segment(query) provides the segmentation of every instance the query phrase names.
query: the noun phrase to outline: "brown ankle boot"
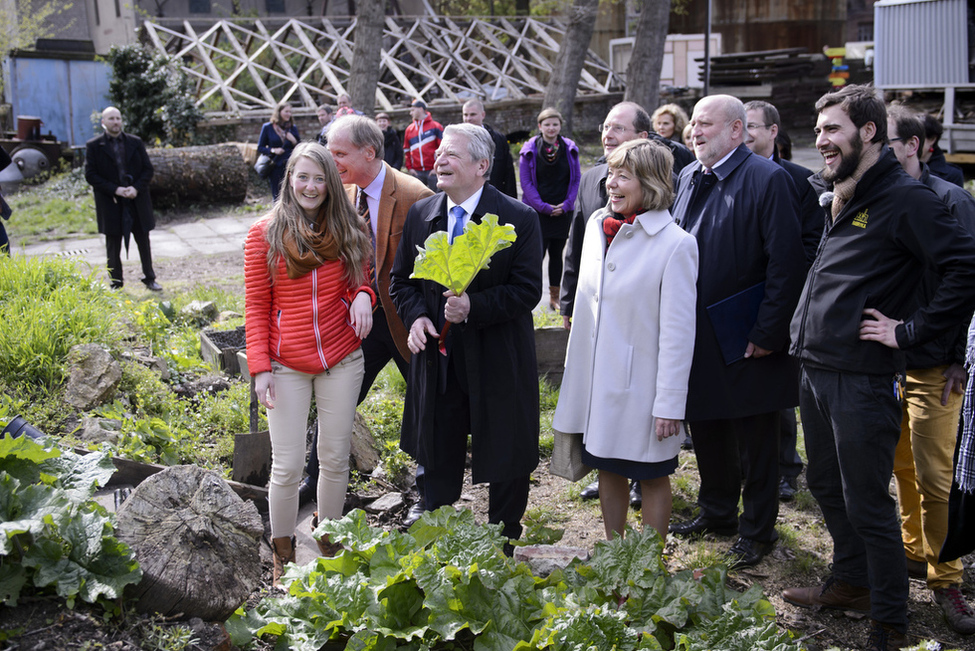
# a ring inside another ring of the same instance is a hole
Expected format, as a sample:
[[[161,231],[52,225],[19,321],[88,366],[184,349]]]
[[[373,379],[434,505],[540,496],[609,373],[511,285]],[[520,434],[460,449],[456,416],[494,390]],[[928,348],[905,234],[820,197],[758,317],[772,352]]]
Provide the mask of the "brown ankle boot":
[[[273,580],[272,586],[280,586],[280,578],[283,573],[285,564],[291,563],[295,563],[295,550],[296,540],[293,535],[292,537],[281,537],[272,539],[273,564]]]
[[[550,286],[550,307],[554,312],[559,312],[560,306],[559,298],[560,292],[560,286]]]
[[[320,552],[323,557],[333,557],[344,549],[340,543],[332,543],[328,534],[323,534],[321,538],[316,539]],[[311,526],[313,534],[319,524],[318,513],[314,511]]]

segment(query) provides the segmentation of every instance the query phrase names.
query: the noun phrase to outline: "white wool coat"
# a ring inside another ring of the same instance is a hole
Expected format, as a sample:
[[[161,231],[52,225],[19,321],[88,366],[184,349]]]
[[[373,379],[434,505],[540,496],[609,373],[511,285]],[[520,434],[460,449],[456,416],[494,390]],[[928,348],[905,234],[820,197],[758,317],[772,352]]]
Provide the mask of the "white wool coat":
[[[642,462],[660,462],[677,456],[682,436],[673,436],[658,442],[655,433],[655,418],[683,419],[695,337],[695,316],[698,249],[695,239],[676,225],[668,211],[650,211],[638,214],[632,225],[624,224],[608,249],[602,223],[611,212],[604,208],[587,221],[572,323],[566,355],[565,371],[552,427],[563,432],[583,432],[586,449],[595,456]]]

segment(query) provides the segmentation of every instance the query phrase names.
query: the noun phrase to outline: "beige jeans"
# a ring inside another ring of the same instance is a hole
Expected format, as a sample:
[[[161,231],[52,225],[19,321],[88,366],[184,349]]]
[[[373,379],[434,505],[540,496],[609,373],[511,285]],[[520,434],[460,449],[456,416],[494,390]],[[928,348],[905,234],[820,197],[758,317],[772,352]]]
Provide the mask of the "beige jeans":
[[[275,407],[267,411],[272,450],[272,464],[269,494],[269,510],[272,538],[291,537],[296,527],[298,507],[298,492],[306,457],[306,433],[309,409],[313,392],[315,397],[318,417],[318,451],[320,464],[317,500],[320,521],[341,517],[348,483],[350,445],[357,399],[364,371],[362,351],[358,348],[328,371],[315,375],[300,372],[272,362],[275,397]]]

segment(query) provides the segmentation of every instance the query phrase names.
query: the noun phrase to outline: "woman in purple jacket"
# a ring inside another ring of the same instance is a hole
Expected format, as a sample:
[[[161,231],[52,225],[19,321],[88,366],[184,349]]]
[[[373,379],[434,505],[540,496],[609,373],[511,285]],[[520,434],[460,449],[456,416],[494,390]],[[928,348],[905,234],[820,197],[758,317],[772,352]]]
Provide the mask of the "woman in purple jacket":
[[[562,116],[555,108],[545,108],[539,113],[537,121],[540,133],[525,143],[520,152],[520,180],[522,188],[522,201],[534,209],[539,214],[544,251],[549,256],[548,275],[550,286],[550,307],[557,312],[559,308],[559,295],[563,264],[563,253],[578,191],[581,174],[578,146],[571,140],[560,136]]]

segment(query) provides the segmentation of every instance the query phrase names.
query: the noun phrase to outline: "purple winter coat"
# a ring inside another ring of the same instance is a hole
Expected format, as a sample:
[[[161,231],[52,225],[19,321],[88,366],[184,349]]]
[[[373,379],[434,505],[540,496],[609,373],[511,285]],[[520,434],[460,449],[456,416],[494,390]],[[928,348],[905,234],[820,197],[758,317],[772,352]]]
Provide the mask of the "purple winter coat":
[[[535,136],[525,143],[520,151],[520,179],[522,190],[522,201],[542,215],[550,216],[552,211],[551,207],[541,200],[537,189],[536,174],[536,159],[538,151],[538,146],[541,136]],[[564,213],[569,216],[574,210],[574,205],[578,192],[581,176],[578,147],[572,140],[560,136],[566,147],[569,163],[570,178],[567,194],[563,203]]]

